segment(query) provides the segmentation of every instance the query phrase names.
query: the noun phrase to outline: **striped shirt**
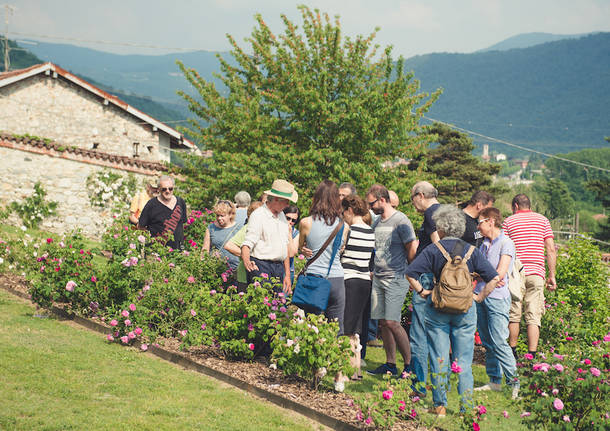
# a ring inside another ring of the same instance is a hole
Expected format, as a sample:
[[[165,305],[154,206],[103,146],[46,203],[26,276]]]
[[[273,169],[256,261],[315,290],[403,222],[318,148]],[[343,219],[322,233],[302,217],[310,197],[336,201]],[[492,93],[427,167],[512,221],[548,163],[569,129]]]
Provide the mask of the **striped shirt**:
[[[375,245],[375,237],[374,232],[371,227],[365,224],[355,224],[350,227],[349,235],[341,260],[344,271],[344,279],[359,278],[359,279],[370,280],[370,272],[369,265]]]
[[[525,275],[537,275],[545,279],[545,239],[554,237],[550,224],[547,218],[542,215],[529,210],[520,210],[504,220],[502,227],[506,235],[508,235],[515,245],[517,258],[521,261],[525,269]]]

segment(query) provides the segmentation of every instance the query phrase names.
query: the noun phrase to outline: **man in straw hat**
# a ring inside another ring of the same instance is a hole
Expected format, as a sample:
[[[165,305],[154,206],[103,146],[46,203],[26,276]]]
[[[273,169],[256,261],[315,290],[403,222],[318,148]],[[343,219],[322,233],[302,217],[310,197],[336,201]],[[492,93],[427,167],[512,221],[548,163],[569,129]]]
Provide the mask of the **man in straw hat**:
[[[277,277],[283,282],[283,291],[291,292],[290,267],[288,249],[290,238],[290,232],[289,225],[282,211],[292,202],[297,203],[298,195],[293,185],[284,180],[276,179],[273,183],[271,189],[266,191],[267,199],[266,203],[251,214],[248,220],[246,236],[241,248],[241,256],[247,272],[247,283],[252,283],[254,277],[258,277],[265,273],[270,277]]]
[[[135,195],[131,201],[129,217],[130,222],[137,225],[142,211],[147,202],[151,199],[157,195],[157,178],[150,178],[145,185],[145,189]]]

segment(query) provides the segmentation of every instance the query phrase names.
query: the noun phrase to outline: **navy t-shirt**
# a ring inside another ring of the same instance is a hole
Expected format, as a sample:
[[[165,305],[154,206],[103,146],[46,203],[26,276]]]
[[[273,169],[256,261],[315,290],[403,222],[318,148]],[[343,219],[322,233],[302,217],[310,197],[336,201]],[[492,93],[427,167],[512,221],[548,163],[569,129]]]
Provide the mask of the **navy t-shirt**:
[[[183,225],[187,220],[185,202],[181,197],[176,197],[176,204],[174,208],[170,209],[156,198],[150,199],[143,209],[139,219],[139,226],[147,228],[153,237],[161,236],[168,237],[173,233],[174,237],[174,241],[168,241],[167,246],[174,248],[179,248],[184,240]]]
[[[432,205],[423,212],[424,220],[417,234],[419,241],[419,243],[416,254],[416,258],[428,245],[433,244],[430,237],[436,230],[436,226],[434,220],[433,222],[432,216],[437,209],[440,206],[440,202]]]
[[[447,261],[436,245],[432,244],[427,247],[421,254],[412,261],[408,267],[406,274],[410,277],[415,279],[419,279],[420,275],[426,273],[433,273],[436,279],[438,280]],[[495,269],[478,249],[475,249],[467,263],[470,272],[477,272],[485,282],[488,282],[498,275]],[[463,248],[460,254],[463,258],[471,246],[458,238],[447,238],[440,241],[441,244],[452,257],[455,256],[454,249],[459,242],[463,244]]]

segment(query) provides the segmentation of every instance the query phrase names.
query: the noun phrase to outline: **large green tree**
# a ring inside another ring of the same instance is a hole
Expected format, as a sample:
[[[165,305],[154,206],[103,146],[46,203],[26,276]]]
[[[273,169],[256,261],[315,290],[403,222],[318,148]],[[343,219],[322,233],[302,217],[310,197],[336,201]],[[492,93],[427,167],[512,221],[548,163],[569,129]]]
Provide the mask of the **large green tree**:
[[[422,116],[436,99],[440,91],[433,94],[418,93],[420,83],[402,69],[403,60],[393,61],[390,46],[381,51],[373,41],[376,33],[352,38],[343,36],[338,17],[333,22],[327,15],[300,5],[302,24],[300,28],[282,15],[285,28],[282,34],[274,34],[260,15],[256,16],[257,24],[247,42],[250,48],[244,49],[229,35],[234,62],[230,63],[219,55],[221,73],[216,75],[225,85],[221,89],[202,78],[196,71],[178,63],[187,79],[197,91],[198,98],[180,92],[199,119],[192,121],[196,140],[213,154],[210,158],[188,157],[182,170],[186,180],[180,185],[192,205],[209,205],[215,198],[230,197],[241,188],[256,194],[269,187],[275,178],[283,178],[295,184],[301,196],[300,207],[307,211],[313,190],[322,179],[352,182],[361,190],[378,181],[407,197],[417,174],[401,163],[394,163],[422,154],[431,138],[419,125]]]
[[[475,191],[484,190],[496,195],[502,193],[507,189],[503,186],[494,184],[494,177],[502,167],[498,164],[485,162],[471,154],[475,147],[470,137],[441,123],[435,123],[427,130],[437,145],[412,163],[412,167],[419,167],[421,158],[425,158],[426,163],[424,168],[428,175],[434,176],[433,184],[439,191],[439,200],[446,203],[462,203],[468,201]]]

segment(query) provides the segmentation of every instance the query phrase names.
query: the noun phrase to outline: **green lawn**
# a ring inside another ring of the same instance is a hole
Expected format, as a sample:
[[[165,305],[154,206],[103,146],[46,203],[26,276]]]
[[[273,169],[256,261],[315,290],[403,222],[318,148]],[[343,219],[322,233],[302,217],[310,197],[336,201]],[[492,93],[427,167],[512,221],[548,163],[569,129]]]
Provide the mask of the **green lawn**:
[[[102,336],[51,318],[36,317],[39,311],[0,289],[0,392],[2,400],[0,404],[0,430],[162,430],[191,429],[220,430],[307,430],[317,428],[313,423],[197,373],[183,370],[145,353],[105,342]]]
[[[523,410],[517,403],[511,400],[509,388],[505,388],[503,393],[491,392],[475,393],[475,403],[485,405],[487,412],[480,424],[482,430],[500,430],[513,431],[525,428],[520,421],[520,415]],[[426,413],[427,409],[432,406],[432,394],[429,390],[427,396],[418,409],[419,414],[423,414],[422,419],[425,424],[432,424],[448,431],[460,429],[461,423],[459,416],[459,412],[457,388],[457,383],[452,383],[452,389],[448,397],[447,417],[443,418],[437,418]],[[373,384],[382,377],[371,376],[364,373],[362,382],[356,383],[349,383],[346,387],[346,393],[361,393],[369,391],[373,388]],[[366,359],[368,369],[373,369],[385,362],[385,354],[383,348],[374,348],[368,347]],[[480,386],[488,382],[484,366],[473,365],[474,387]],[[505,409],[509,414],[509,419],[502,416]],[[404,364],[400,363],[397,369],[402,370]]]

